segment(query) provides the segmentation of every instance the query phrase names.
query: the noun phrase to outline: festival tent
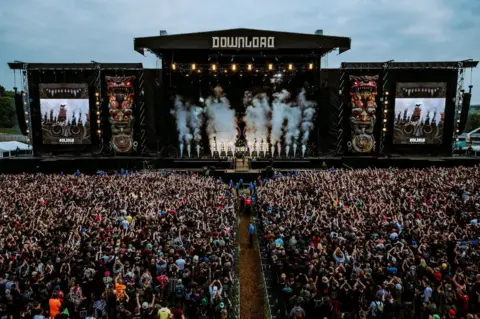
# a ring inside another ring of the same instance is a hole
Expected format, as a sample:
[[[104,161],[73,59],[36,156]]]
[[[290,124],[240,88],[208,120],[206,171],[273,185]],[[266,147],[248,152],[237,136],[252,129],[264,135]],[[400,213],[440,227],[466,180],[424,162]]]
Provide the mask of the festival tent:
[[[19,155],[32,154],[32,149],[31,145],[30,145],[16,141],[10,141],[6,142],[0,142],[0,158],[2,158]]]

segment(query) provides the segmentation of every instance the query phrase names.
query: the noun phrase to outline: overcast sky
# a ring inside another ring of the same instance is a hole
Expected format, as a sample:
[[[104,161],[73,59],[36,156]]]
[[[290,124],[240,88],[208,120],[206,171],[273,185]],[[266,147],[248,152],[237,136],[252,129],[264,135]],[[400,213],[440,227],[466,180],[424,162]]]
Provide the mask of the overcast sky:
[[[249,0],[235,1],[205,0],[201,1],[183,0],[3,0],[0,9],[0,83],[10,89],[14,86],[13,71],[9,70],[6,63],[15,60],[31,62],[89,62],[93,60],[100,62],[143,62],[145,67],[155,67],[155,58],[151,56],[144,57],[133,50],[133,37],[156,36],[160,30],[166,30],[169,34],[216,30],[241,27],[294,32],[312,33],[317,29],[323,29],[325,34],[352,37],[352,50],[339,56],[331,54],[328,58],[328,67],[338,67],[341,62],[389,61],[432,61],[480,59],[480,0],[305,0],[301,1],[279,0]],[[473,103],[480,103],[480,69],[473,72]],[[470,85],[470,72],[467,73],[466,85]]]

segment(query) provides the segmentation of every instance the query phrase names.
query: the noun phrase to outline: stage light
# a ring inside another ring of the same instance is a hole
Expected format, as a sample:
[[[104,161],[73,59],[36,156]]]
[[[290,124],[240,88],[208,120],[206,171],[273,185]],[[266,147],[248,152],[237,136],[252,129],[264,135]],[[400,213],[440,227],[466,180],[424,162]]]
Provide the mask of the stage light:
[[[269,64],[268,66],[268,70],[272,70],[273,68],[273,64]]]
[[[103,132],[100,130],[98,130],[97,133],[100,134]]]
[[[387,113],[389,111],[386,109],[385,108],[384,113]]]
[[[457,123],[460,123],[460,119],[457,119]]]
[[[459,112],[458,110],[458,114],[461,114],[462,113],[461,109]]]
[[[171,65],[172,70],[176,70],[176,64],[174,63],[172,63],[172,67]]]
[[[291,64],[288,65],[288,70],[293,70],[293,65]]]
[[[457,143],[459,140],[459,138],[456,138]]]
[[[383,130],[383,132],[386,132],[387,130],[388,129],[384,127]]]
[[[29,134],[31,132],[28,130],[26,130],[26,133]]]
[[[217,68],[215,64],[211,64],[213,65],[211,67],[212,71],[216,71]]]
[[[252,64],[248,64],[247,68],[250,72],[252,69]]]
[[[236,71],[236,66],[234,63],[232,66],[232,71]]]
[[[257,68],[256,70],[257,74],[259,71]]]
[[[100,105],[100,101],[96,101],[96,105],[99,106]]]
[[[131,84],[132,83],[128,82],[127,81],[126,86],[131,86]]]
[[[388,104],[388,100],[386,100],[385,99],[384,104]]]
[[[27,120],[24,121],[28,124],[30,122]]]
[[[196,68],[196,64],[192,64],[191,68],[192,66],[192,70],[195,70]]]
[[[457,129],[456,132],[457,133],[461,132]]]
[[[95,95],[97,97],[99,97],[100,93],[99,95],[99,92],[96,92]]]
[[[227,73],[229,71],[226,69],[224,69],[224,73]]]
[[[97,111],[96,114],[99,115],[100,115],[100,111]]]
[[[26,94],[27,93],[23,92],[23,96],[26,96]]]
[[[386,95],[388,96],[389,95],[389,91],[386,91],[385,94]]]
[[[25,115],[28,115],[28,113],[29,112],[25,111]]]
[[[201,73],[201,70],[199,68],[197,72],[200,73]]]
[[[387,119],[382,120],[384,121],[385,124],[387,121]]]
[[[97,120],[97,124],[100,124],[101,121],[99,120]]]
[[[310,70],[314,69],[313,68],[313,63],[310,63],[308,67],[309,67]]]
[[[27,105],[27,102],[25,100],[24,104]]]

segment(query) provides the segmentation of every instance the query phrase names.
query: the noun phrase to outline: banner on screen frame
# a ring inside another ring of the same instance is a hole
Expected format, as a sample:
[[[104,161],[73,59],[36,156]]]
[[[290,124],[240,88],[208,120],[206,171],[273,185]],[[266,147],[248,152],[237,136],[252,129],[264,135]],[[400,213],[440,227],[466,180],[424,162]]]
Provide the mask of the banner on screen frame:
[[[118,153],[131,153],[135,148],[136,144],[133,140],[133,129],[134,121],[133,110],[135,93],[134,95],[134,85],[135,78],[134,76],[122,77],[105,76],[107,84],[107,93],[109,101],[109,123],[110,121],[112,135],[111,140],[111,147]]]
[[[43,144],[54,145],[64,145],[91,144],[89,94],[88,85],[84,83],[66,83],[62,84],[56,83],[42,83],[39,85],[40,93],[40,104],[42,135]]]
[[[447,85],[443,82],[429,82],[409,83],[398,82],[396,88],[394,129],[393,138],[393,144],[442,144],[445,117],[446,95]]]

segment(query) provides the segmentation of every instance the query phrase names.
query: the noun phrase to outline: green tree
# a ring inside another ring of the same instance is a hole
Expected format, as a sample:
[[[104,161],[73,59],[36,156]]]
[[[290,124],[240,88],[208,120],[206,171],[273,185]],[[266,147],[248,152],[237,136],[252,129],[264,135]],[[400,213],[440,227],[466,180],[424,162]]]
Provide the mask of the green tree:
[[[15,105],[14,98],[14,91],[7,91],[4,87],[0,85],[0,128],[12,128],[17,125],[18,121],[17,121]]]
[[[465,131],[467,133],[475,129],[480,127],[480,112],[472,112],[472,110],[471,110],[469,115],[468,118]]]

